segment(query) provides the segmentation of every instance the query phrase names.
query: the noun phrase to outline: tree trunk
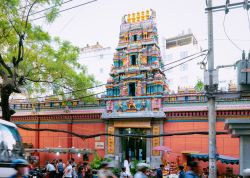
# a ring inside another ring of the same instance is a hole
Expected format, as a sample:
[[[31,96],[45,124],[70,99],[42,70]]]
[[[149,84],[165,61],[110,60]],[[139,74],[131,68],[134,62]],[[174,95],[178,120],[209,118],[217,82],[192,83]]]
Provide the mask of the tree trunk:
[[[2,118],[7,121],[10,121],[11,116],[16,112],[14,110],[10,108],[9,102],[9,98],[13,90],[11,85],[10,84],[6,84],[8,85],[2,86],[1,91],[1,102],[2,114]]]

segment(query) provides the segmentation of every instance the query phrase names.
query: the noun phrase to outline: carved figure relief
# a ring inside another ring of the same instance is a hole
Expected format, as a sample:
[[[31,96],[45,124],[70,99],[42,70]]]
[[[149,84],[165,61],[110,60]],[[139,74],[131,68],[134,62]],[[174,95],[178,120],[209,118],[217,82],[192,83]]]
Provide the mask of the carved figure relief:
[[[129,98],[131,99],[127,102],[127,106],[129,110],[136,110],[136,107],[134,102],[132,98]]]

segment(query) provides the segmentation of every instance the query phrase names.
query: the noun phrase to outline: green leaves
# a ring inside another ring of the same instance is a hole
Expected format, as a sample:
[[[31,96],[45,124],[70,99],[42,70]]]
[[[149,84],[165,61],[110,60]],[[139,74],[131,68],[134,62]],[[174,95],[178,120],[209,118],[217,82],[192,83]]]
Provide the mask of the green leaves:
[[[86,72],[86,68],[79,63],[78,63],[77,59],[79,55],[79,48],[73,45],[68,41],[61,40],[59,37],[51,37],[49,33],[43,30],[41,26],[35,25],[33,21],[27,22],[27,27],[25,21],[29,10],[32,4],[35,2],[34,6],[31,10],[31,14],[40,11],[49,7],[53,7],[40,13],[36,14],[38,17],[45,15],[49,22],[53,22],[58,15],[58,13],[62,0],[32,0],[28,1],[24,0],[0,0],[0,53],[7,65],[13,68],[12,58],[17,57],[18,51],[18,42],[19,40],[18,33],[23,34],[25,33],[24,46],[24,59],[19,65],[17,69],[18,76],[24,76],[27,83],[26,88],[30,96],[31,95],[51,94],[52,93],[61,95],[65,98],[77,98],[91,94],[91,92],[83,89],[91,87],[96,83],[93,76],[88,76]],[[80,91],[65,95],[63,93],[77,90],[82,90]],[[93,96],[92,99],[86,98],[86,100],[93,100]],[[32,19],[33,16],[28,18]]]

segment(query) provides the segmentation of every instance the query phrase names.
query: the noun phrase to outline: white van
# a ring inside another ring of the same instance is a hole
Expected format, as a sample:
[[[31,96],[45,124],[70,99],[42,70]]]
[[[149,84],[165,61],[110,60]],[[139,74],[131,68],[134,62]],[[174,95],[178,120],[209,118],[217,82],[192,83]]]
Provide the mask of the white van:
[[[12,161],[19,158],[24,159],[24,151],[23,149],[21,137],[17,129],[16,125],[10,122],[0,119],[0,178],[7,178],[15,173],[15,171],[11,166]]]

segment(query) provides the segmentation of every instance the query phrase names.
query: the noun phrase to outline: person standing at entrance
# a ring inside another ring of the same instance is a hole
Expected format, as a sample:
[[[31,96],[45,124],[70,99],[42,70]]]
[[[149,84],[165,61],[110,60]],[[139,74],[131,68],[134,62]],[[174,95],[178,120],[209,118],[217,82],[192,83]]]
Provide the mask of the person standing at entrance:
[[[157,171],[157,178],[162,178],[163,176],[164,165],[162,164],[161,164],[159,169],[157,169],[156,173]]]
[[[190,162],[189,165],[189,171],[186,172],[185,177],[186,178],[198,178],[197,172],[198,170],[198,166],[197,162]]]
[[[131,176],[130,167],[129,158],[125,160],[124,161],[124,168],[126,169],[126,173],[130,178]]]

